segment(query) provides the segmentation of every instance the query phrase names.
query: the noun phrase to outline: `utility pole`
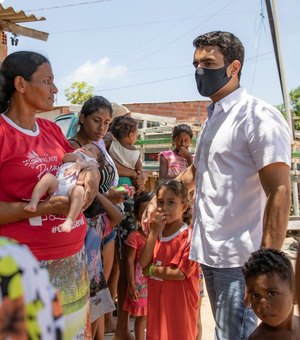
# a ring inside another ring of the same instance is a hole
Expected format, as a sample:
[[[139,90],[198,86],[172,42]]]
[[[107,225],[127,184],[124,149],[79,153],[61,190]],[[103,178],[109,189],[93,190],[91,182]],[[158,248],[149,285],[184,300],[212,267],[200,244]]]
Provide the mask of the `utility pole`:
[[[272,0],[272,5],[270,0],[265,0],[269,21],[270,28],[272,37],[274,50],[280,82],[283,99],[285,108],[287,122],[292,132],[292,137],[291,144],[294,149],[294,140],[295,138],[294,133],[294,128],[292,122],[291,112],[289,102],[289,94],[287,89],[285,73],[283,60],[281,52],[278,15],[277,6],[277,0]],[[293,161],[294,178],[297,180],[293,180],[292,184],[293,204],[293,212],[295,216],[299,216],[298,186],[297,179],[298,178],[297,163],[295,159]]]

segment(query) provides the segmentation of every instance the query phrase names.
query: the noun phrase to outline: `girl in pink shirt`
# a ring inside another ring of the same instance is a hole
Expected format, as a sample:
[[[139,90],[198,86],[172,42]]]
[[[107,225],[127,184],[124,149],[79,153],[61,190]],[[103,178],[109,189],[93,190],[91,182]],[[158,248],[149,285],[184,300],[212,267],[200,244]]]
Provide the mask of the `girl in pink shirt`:
[[[157,201],[157,211],[152,220],[148,237],[140,258],[140,263],[143,268],[143,275],[148,277],[147,340],[157,340],[180,339],[195,340],[197,333],[197,324],[199,297],[199,264],[189,259],[189,255],[191,235],[191,229],[188,225],[191,217],[188,199],[188,190],[181,181],[171,180],[161,184],[158,188],[156,197]]]
[[[159,171],[159,179],[162,180],[173,179],[186,169],[191,163],[192,165],[193,158],[188,149],[191,143],[193,135],[192,129],[187,124],[181,124],[174,127],[172,137],[172,141],[174,146],[174,150],[168,150],[164,151],[159,154],[159,164],[160,162]]]

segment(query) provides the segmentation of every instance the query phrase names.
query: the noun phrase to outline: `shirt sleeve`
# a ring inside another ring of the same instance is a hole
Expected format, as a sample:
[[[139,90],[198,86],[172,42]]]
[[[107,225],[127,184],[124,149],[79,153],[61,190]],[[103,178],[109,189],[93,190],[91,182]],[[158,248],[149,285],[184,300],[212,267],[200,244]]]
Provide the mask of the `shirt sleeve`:
[[[136,234],[138,233],[135,231],[133,231],[133,233],[132,231],[124,242],[126,245],[131,247],[135,249],[137,249],[139,245],[138,239]]]
[[[189,259],[190,247],[191,229],[189,228],[183,233],[182,237],[181,242],[180,240],[181,245],[177,252],[175,256],[170,263],[170,265],[174,265],[178,267],[187,277],[189,277],[196,271],[199,266],[200,265],[196,262]]]
[[[255,169],[259,170],[270,164],[278,162],[283,162],[290,166],[291,164],[291,135],[289,127],[279,111],[270,105],[265,103],[253,100],[253,105],[252,107],[253,113],[249,115],[248,122],[248,132],[247,130],[249,150],[257,168]]]

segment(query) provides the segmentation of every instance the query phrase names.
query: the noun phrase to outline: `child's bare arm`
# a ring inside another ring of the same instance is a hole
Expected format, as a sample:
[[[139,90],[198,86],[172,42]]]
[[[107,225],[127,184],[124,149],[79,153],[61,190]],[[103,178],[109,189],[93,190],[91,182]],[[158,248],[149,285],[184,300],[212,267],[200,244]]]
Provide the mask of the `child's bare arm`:
[[[85,161],[83,158],[79,157],[78,157],[72,166],[71,166],[64,172],[65,176],[70,176],[75,174],[75,176],[78,176],[80,172],[81,171],[85,169],[92,168],[98,168],[98,164],[97,162],[92,160],[88,161]]]
[[[106,197],[99,193],[98,192],[97,196],[101,204],[106,212],[108,218],[111,226],[112,228],[114,227],[121,222],[122,218],[122,214],[121,213]]]
[[[156,242],[157,236],[158,235],[153,232],[150,232],[148,236],[147,240],[141,254],[139,261],[140,265],[144,268],[145,268],[152,262],[153,254],[154,247]]]
[[[135,279],[134,275],[135,271],[135,265],[136,249],[132,247],[125,244],[126,264],[126,274],[128,282],[129,296],[135,301],[137,301],[139,296],[138,291],[135,285]]]
[[[160,232],[164,227],[165,223],[165,217],[163,213],[156,212],[150,226],[150,232],[147,239],[146,243],[143,249],[139,260],[140,264],[143,268],[147,267],[152,261],[154,247],[158,236]]]
[[[172,266],[164,267],[160,266],[152,265],[151,274],[155,277],[159,278],[163,280],[183,280],[187,277],[186,276],[182,270],[181,270],[176,266]],[[148,276],[149,276],[149,268],[147,266],[148,270],[148,274],[146,273],[143,275]]]
[[[142,163],[140,158],[139,158],[136,163],[135,166],[135,168],[136,172],[140,174],[143,170],[143,168]]]
[[[159,162],[159,179],[162,180],[170,179],[174,178],[173,176],[169,176],[168,173],[168,163],[166,158],[162,155],[160,155]]]

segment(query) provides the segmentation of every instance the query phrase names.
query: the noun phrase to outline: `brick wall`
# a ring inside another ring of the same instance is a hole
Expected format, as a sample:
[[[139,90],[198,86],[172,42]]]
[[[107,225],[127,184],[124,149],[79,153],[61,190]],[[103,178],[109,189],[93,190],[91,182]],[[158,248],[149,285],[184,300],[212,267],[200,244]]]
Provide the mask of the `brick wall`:
[[[150,114],[154,115],[172,117],[176,117],[178,123],[201,124],[201,126],[206,118],[207,114],[206,107],[212,102],[203,100],[204,101],[190,101],[174,102],[152,103],[123,103],[130,111],[140,113]],[[79,111],[79,108],[74,109],[72,106],[58,106],[54,109],[59,110],[59,114],[63,114],[71,112],[75,112]]]
[[[152,103],[138,103],[124,104],[130,111],[135,112],[156,115],[161,116],[176,117],[178,122],[183,123],[203,124],[207,114],[206,110],[207,106],[212,102],[209,101],[186,101],[182,102],[174,102]]]

